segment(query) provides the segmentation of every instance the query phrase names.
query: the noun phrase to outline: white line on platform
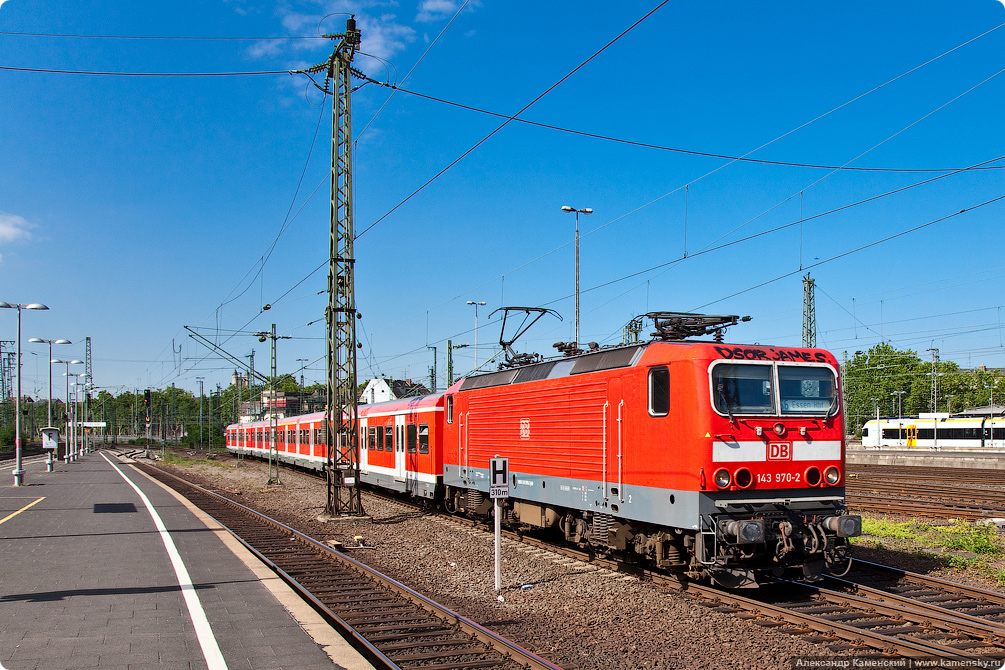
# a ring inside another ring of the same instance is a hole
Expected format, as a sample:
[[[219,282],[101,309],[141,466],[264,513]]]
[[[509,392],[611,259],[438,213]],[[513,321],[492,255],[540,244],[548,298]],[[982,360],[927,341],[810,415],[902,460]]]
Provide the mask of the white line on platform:
[[[151,516],[165,546],[183,594],[205,659],[209,670],[227,670],[228,667],[223,657],[184,563],[169,533],[154,507],[146,496],[105,454],[100,454],[134,490],[140,497]]]

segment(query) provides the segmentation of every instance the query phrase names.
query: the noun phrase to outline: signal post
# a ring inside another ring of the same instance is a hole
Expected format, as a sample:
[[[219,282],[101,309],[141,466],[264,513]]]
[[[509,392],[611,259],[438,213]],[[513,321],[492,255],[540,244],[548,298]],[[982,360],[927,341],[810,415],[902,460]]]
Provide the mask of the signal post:
[[[490,496],[494,501],[494,543],[495,565],[495,589],[498,593],[501,589],[501,526],[502,506],[501,501],[509,496],[509,478],[508,459],[497,456],[490,459]]]

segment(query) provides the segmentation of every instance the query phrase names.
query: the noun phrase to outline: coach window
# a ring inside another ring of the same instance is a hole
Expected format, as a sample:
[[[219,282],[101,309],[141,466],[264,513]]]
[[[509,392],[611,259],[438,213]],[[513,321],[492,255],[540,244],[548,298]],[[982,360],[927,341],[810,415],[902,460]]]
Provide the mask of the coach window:
[[[376,427],[369,427],[369,435],[368,446],[369,450],[382,450],[382,445],[378,445],[377,442]]]
[[[418,440],[419,442],[418,450],[420,454],[429,454],[429,429],[428,424],[419,424]]]
[[[393,440],[393,426],[387,425],[384,429],[384,435],[385,449],[388,451],[394,451]]]
[[[407,451],[409,453],[416,453],[417,437],[417,426],[414,424],[409,424],[407,427],[406,439]]]
[[[669,373],[668,367],[664,366],[652,368],[649,372],[649,415],[658,417],[668,415],[670,404]]]
[[[447,423],[452,425],[453,421],[453,412],[454,408],[453,397],[452,395],[446,397],[446,403]]]

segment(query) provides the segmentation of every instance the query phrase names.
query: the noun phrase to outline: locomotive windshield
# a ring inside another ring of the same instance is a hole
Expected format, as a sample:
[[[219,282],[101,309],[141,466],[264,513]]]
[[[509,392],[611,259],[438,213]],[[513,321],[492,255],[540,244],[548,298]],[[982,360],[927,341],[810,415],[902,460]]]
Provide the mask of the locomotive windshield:
[[[780,364],[743,364],[721,363],[713,366],[711,373],[711,387],[713,403],[716,410],[723,415],[822,415],[832,413],[837,407],[835,372],[829,367]]]
[[[836,390],[835,375],[829,368],[779,365],[778,375],[782,414],[822,414],[831,412],[836,407]]]

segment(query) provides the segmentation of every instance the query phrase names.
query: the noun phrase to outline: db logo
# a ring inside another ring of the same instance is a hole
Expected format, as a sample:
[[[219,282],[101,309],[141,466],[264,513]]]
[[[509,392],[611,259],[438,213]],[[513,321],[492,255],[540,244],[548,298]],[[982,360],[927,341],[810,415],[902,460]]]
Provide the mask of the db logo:
[[[782,442],[774,442],[768,444],[768,460],[791,460],[791,444]]]
[[[524,440],[530,440],[530,419],[520,419],[520,438]]]

